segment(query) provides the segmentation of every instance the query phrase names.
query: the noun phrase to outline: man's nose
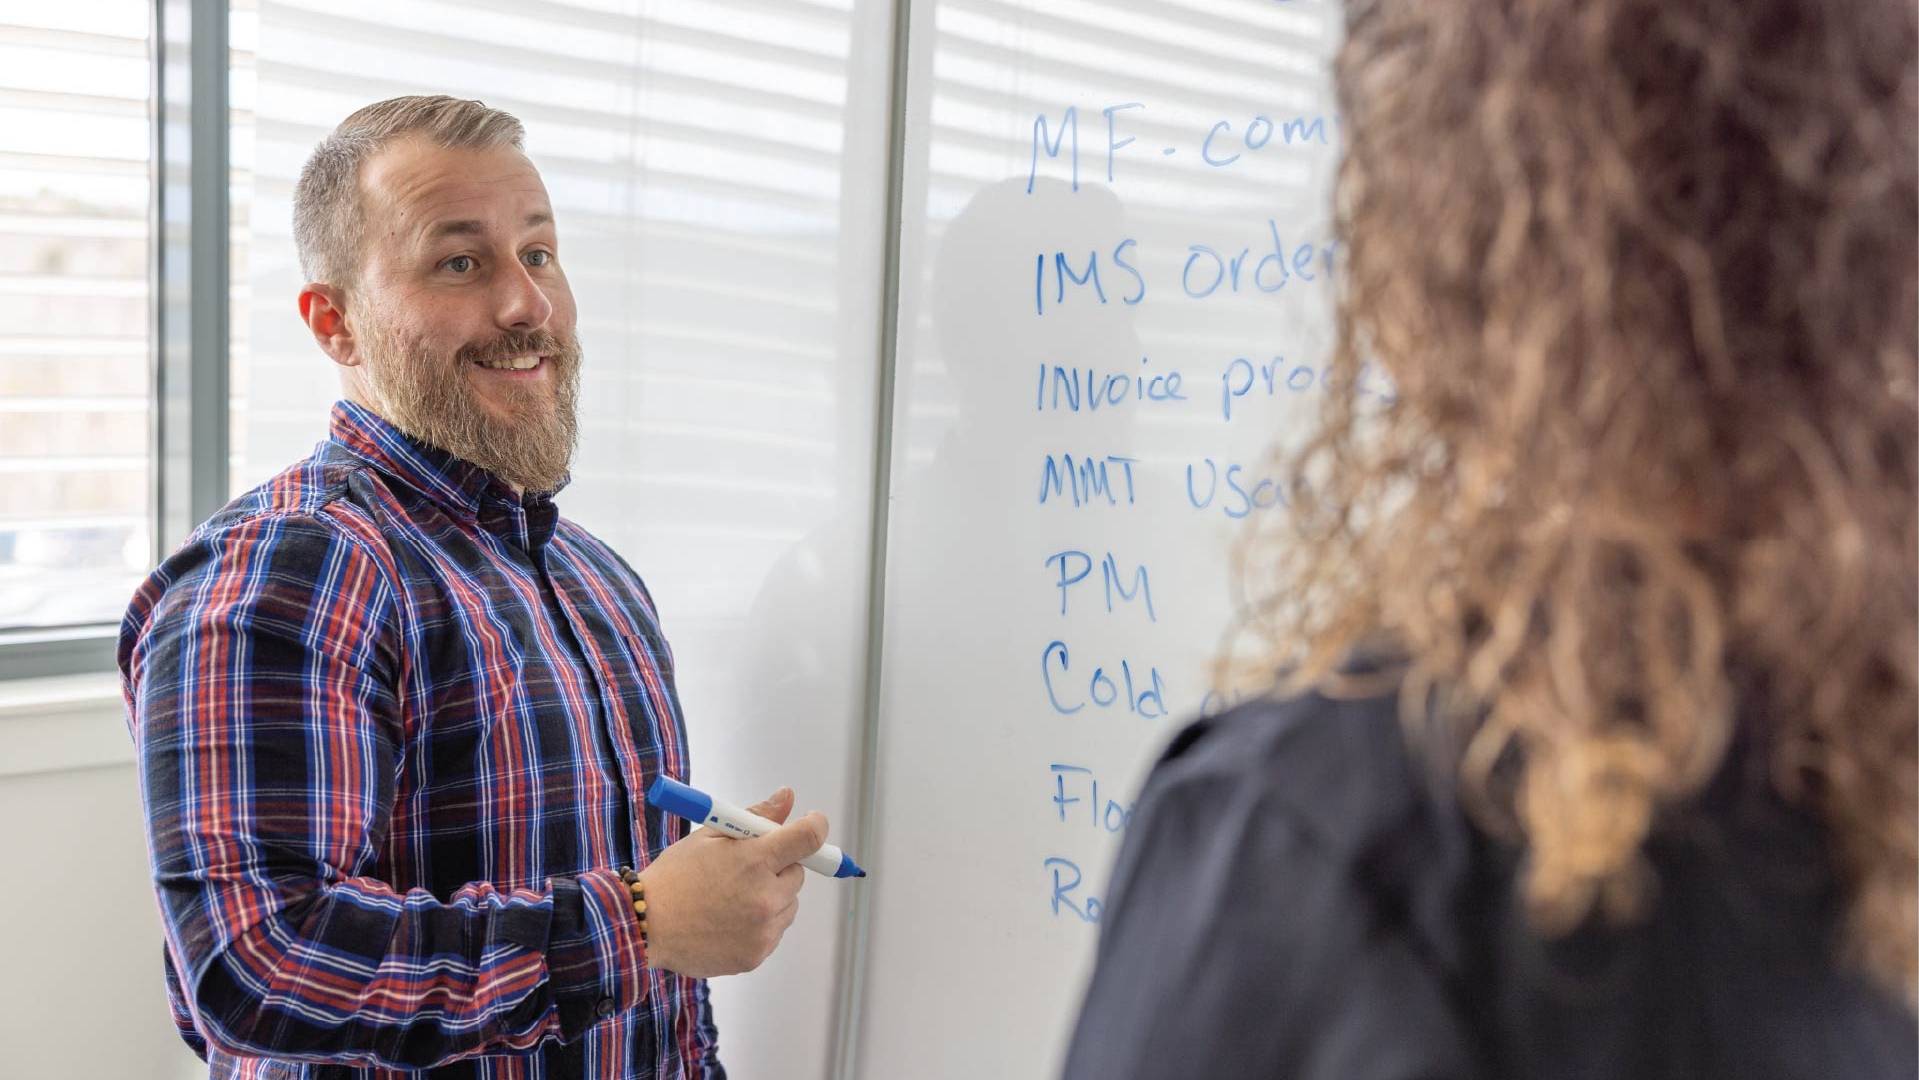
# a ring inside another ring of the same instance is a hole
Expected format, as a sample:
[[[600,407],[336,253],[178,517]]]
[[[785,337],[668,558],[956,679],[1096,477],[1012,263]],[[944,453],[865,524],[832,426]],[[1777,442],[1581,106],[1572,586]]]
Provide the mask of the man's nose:
[[[555,307],[544,291],[528,272],[525,266],[515,261],[512,269],[499,277],[495,284],[496,323],[502,329],[526,331],[545,327]]]

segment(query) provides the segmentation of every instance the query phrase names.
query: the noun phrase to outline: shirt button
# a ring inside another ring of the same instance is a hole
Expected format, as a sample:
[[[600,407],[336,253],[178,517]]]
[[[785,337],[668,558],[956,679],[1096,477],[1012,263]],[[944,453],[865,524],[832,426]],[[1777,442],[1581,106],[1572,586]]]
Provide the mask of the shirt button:
[[[598,1000],[596,1007],[596,1011],[599,1018],[604,1019],[612,1017],[616,1010],[615,1000],[608,997]]]

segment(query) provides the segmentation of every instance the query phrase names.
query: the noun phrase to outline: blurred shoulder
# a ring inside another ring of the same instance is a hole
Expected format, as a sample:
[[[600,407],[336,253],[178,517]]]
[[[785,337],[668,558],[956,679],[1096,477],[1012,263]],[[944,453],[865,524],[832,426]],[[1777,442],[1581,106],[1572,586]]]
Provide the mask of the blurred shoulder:
[[[1169,876],[1187,882],[1233,881],[1232,889],[1182,900],[1217,922],[1252,896],[1286,897],[1284,910],[1305,912],[1321,901],[1363,924],[1365,941],[1392,941],[1418,955],[1436,978],[1455,981],[1472,966],[1479,931],[1465,914],[1481,907],[1494,878],[1483,840],[1459,806],[1445,756],[1427,749],[1423,716],[1403,723],[1397,686],[1358,698],[1315,693],[1257,699],[1191,723],[1171,741],[1142,788],[1127,846],[1117,867],[1112,906],[1118,909],[1151,878]],[[1316,957],[1337,969],[1362,958],[1363,948],[1322,936],[1283,949],[1294,964]],[[1273,909],[1261,905],[1249,925],[1259,934]]]
[[[1326,852],[1358,858],[1381,847],[1383,841],[1422,836],[1442,850],[1456,850],[1466,839],[1466,826],[1453,798],[1450,777],[1432,766],[1432,759],[1402,719],[1397,688],[1362,697],[1333,697],[1319,692],[1259,698],[1193,722],[1172,739],[1149,777],[1141,798],[1142,809],[1200,798],[1213,805],[1237,805],[1262,815],[1279,816]]]

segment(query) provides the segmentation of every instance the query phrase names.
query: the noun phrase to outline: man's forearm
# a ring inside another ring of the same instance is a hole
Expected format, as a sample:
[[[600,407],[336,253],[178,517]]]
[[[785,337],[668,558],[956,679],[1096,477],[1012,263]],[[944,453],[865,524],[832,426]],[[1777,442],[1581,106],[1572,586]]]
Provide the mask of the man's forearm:
[[[545,892],[503,892],[486,885],[467,886],[443,903],[421,889],[402,894],[366,877],[345,880],[295,899],[233,937],[224,948],[195,947],[192,933],[175,938],[202,1034],[211,1044],[234,1054],[417,1070],[478,1053],[521,1051],[548,1040],[571,1041],[600,1020],[636,1007],[647,985],[643,944],[616,872],[604,870],[551,881]],[[187,909],[220,910],[223,899],[211,890]]]

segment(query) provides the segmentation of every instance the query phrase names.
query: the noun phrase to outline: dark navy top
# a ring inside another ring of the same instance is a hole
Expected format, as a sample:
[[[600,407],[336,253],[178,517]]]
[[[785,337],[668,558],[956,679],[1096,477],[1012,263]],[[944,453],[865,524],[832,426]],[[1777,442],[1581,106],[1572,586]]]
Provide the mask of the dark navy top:
[[[1626,929],[1590,928],[1550,942],[1528,933],[1515,899],[1516,853],[1471,825],[1449,790],[1445,769],[1426,769],[1411,749],[1392,697],[1350,702],[1311,696],[1288,702],[1260,701],[1194,724],[1176,738],[1145,784],[1103,911],[1097,963],[1064,1069],[1067,1079],[1285,1077],[1297,1080],[1437,1080],[1472,1077],[1782,1080],[1789,1078],[1913,1078],[1919,1071],[1919,1030],[1908,1007],[1833,960],[1843,903],[1827,861],[1830,845],[1818,826],[1771,795],[1753,755],[1737,755],[1691,811],[1663,822],[1647,848],[1659,887],[1646,919]]]

